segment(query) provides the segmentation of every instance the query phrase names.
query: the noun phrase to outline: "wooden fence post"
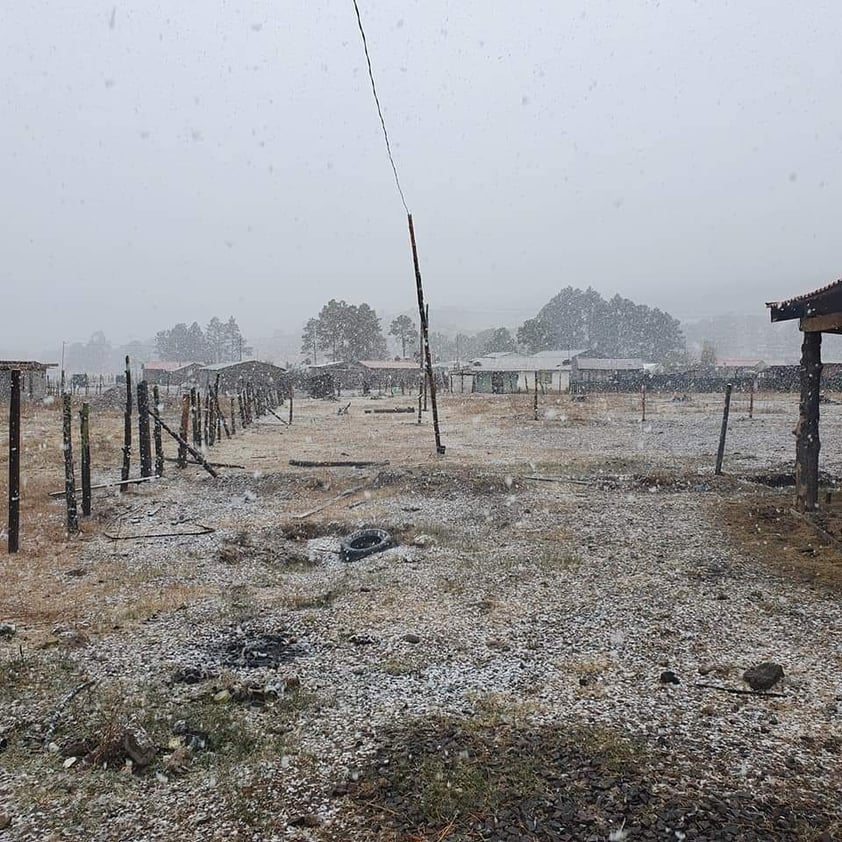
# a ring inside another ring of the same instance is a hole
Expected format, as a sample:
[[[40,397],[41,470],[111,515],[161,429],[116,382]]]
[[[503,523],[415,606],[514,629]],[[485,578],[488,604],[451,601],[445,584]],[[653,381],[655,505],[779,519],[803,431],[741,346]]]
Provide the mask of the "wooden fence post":
[[[292,426],[293,418],[293,408],[294,392],[294,388],[292,384],[290,384],[289,393],[289,405],[288,424]]]
[[[90,440],[89,423],[90,407],[86,401],[82,406],[80,413],[81,457],[82,508],[83,517],[91,517],[91,475]]]
[[[17,553],[19,549],[20,477],[20,441],[21,389],[20,385],[21,371],[12,369],[11,374],[10,408],[9,425],[9,474],[8,497],[8,550],[10,554]]]
[[[538,375],[536,371],[534,382],[533,405],[533,417],[535,421],[539,421],[539,409],[538,386],[537,379]]]
[[[74,534],[79,531],[75,484],[74,468],[72,450],[72,432],[71,395],[66,392],[63,396],[63,439],[65,470],[65,496],[67,511],[66,525],[68,533]]]
[[[160,422],[160,399],[158,385],[153,385],[154,419],[154,431],[155,465],[155,476],[162,477],[164,473],[164,460],[162,436],[162,430]]]
[[[754,401],[755,383],[755,379],[753,376],[750,382],[749,411],[749,419],[753,419]]]
[[[132,432],[132,393],[131,378],[130,357],[126,355],[125,362],[126,396],[126,401],[124,417],[124,435],[123,460],[121,474],[121,479],[124,483],[128,481],[130,472]],[[127,491],[128,485],[122,485],[119,489],[123,492]]]
[[[200,418],[199,395],[197,389],[193,386],[190,393],[192,424],[192,438],[194,447],[201,447],[201,431]]]
[[[229,399],[230,399],[230,406],[231,428],[231,433],[232,435],[236,433],[235,408],[235,399],[232,394]]]
[[[137,386],[138,425],[140,466],[141,472],[141,477],[148,477],[152,475],[152,461],[149,416],[149,404],[148,387],[146,381],[140,381]]]
[[[821,375],[823,366],[821,359],[821,333],[805,331],[803,335],[801,365],[801,392],[799,408],[799,419],[796,429],[796,486],[797,498],[796,505],[799,512],[812,512],[818,508],[818,472],[820,448],[819,427]]]
[[[722,465],[725,447],[728,421],[732,389],[732,383],[726,384],[725,399],[718,451],[716,460],[715,475],[722,475]]]
[[[641,390],[642,422],[646,422],[646,385],[642,383]]]
[[[190,396],[187,394],[182,394],[180,434],[183,441],[187,442],[190,413]],[[178,456],[178,468],[186,468],[187,451],[185,446],[179,443]]]

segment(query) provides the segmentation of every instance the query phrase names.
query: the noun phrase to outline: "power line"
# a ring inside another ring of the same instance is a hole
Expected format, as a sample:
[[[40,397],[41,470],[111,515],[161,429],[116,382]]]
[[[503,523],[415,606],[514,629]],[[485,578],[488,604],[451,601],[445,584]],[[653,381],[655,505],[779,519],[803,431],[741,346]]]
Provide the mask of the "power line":
[[[409,214],[407,203],[400,182],[389,139],[382,110],[376,88],[366,37],[361,19],[359,8],[356,0],[353,0],[353,3],[361,36],[365,54],[371,86],[379,117],[384,137],[388,155],[397,188],[406,213]]]

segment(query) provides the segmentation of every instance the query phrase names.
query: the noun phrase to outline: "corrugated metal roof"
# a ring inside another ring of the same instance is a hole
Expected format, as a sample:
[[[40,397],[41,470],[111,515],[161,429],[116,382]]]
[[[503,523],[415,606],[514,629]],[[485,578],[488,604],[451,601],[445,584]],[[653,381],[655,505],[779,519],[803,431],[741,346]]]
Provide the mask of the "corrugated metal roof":
[[[358,364],[366,368],[373,369],[409,370],[420,371],[420,364],[412,360],[359,360]]]
[[[246,360],[213,364],[209,364],[202,367],[203,371],[219,371],[240,366],[252,366],[256,365],[263,366],[271,366],[285,372],[284,368],[273,363],[263,361],[253,360]]]
[[[153,360],[143,363],[143,368],[152,371],[160,371],[173,372],[189,366],[198,365],[202,363],[194,362],[168,361]]]
[[[827,293],[842,285],[842,279],[838,279],[822,287],[810,292],[804,294],[779,301],[767,302],[766,306],[770,308],[783,308],[789,305],[808,301],[813,298]]]
[[[513,372],[522,371],[552,371],[570,368],[564,362],[569,358],[566,354],[559,358],[519,355],[511,354],[503,357],[495,357],[488,355],[471,360],[470,364],[472,368],[490,371]]]
[[[22,371],[45,370],[48,368],[57,368],[59,363],[42,363],[37,361],[9,360],[0,360],[0,370],[17,370]]]
[[[586,358],[579,358],[576,362],[577,367],[581,370],[616,371],[625,370],[643,370],[643,360],[639,359],[624,358],[608,359]]]

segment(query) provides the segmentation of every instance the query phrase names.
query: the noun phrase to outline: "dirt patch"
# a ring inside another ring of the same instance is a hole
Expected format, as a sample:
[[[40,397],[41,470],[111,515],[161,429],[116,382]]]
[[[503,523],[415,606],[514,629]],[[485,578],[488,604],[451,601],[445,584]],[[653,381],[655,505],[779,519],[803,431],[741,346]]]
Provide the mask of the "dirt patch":
[[[607,730],[571,729],[562,726],[520,727],[499,722],[478,724],[470,719],[418,720],[384,733],[374,759],[350,794],[367,815],[367,825],[382,839],[524,839],[542,840],[623,839],[658,839],[789,840],[829,838],[840,829],[830,805],[816,803],[805,797],[789,801],[761,800],[748,793],[677,783],[672,758],[660,750],[650,750],[627,736]]]
[[[794,502],[790,494],[773,495],[757,494],[718,503],[720,517],[727,525],[734,539],[744,550],[788,576],[837,590],[842,589],[842,501],[826,504],[826,508],[814,516],[818,530],[811,523],[810,519],[799,515],[793,508]]]

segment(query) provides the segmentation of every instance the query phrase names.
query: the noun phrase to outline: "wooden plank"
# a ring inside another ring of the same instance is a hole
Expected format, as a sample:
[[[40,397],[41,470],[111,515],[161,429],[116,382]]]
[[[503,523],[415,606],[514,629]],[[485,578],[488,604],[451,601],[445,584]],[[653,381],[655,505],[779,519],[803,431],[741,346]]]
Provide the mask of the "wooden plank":
[[[800,331],[807,332],[835,331],[842,329],[842,312],[822,315],[807,316],[800,319],[799,325]]]

